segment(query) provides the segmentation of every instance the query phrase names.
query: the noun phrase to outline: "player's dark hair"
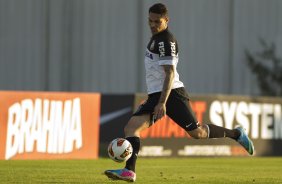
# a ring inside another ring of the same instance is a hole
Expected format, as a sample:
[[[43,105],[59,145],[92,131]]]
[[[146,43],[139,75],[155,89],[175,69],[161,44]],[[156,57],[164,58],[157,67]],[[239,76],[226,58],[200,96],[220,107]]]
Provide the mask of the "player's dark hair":
[[[167,7],[163,4],[162,3],[158,3],[153,5],[149,8],[149,13],[153,13],[160,14],[162,16],[168,16],[168,11]]]

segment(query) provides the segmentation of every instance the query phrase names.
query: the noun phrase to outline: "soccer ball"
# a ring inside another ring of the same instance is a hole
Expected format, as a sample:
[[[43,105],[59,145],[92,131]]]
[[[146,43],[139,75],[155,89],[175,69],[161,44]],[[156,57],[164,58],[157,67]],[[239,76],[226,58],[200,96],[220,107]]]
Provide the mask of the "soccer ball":
[[[130,142],[123,138],[116,138],[109,144],[108,149],[108,154],[111,159],[117,162],[122,162],[127,161],[131,156],[133,151],[132,144],[131,146]]]

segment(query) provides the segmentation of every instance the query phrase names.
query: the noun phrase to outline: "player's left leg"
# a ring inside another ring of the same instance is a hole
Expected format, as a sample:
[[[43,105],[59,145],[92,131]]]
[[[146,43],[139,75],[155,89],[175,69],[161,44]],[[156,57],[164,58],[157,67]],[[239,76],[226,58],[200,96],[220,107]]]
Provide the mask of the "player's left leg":
[[[187,103],[187,100],[183,94],[185,93],[185,89],[181,88],[172,91],[167,103],[167,114],[192,137],[197,139],[218,138],[226,138],[224,137],[230,138],[236,141],[243,146],[250,155],[252,155],[254,151],[254,147],[252,142],[242,128],[229,129],[212,124],[206,124],[198,125],[198,122],[193,112],[189,103]]]
[[[229,129],[219,126],[212,124],[203,124],[192,130],[187,130],[187,131],[191,137],[198,139],[213,138],[226,138],[224,137],[230,138],[236,140],[238,139],[240,135],[240,131],[239,131],[236,129]]]
[[[242,127],[238,127],[234,129],[231,130],[223,127],[217,126],[213,124],[204,124],[195,129],[190,131],[187,131],[189,135],[193,136],[192,137],[201,139],[206,138],[223,138],[227,137],[232,139],[236,141],[242,146],[243,146],[246,151],[251,155],[255,154],[254,153],[254,146],[252,141],[248,136],[244,129]]]
[[[250,155],[253,155],[254,153],[254,147],[253,143],[249,137],[248,136],[244,129],[241,127],[237,127],[236,130],[240,131],[240,136],[235,140],[240,144],[241,144]]]

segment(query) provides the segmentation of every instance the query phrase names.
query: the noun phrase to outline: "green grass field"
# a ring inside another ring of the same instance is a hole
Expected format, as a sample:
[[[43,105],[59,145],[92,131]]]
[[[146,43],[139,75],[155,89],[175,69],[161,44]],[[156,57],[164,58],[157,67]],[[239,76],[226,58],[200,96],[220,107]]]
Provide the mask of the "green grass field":
[[[137,173],[137,179],[136,183],[153,184],[169,183],[174,184],[201,184],[199,183],[208,184],[236,184],[240,183],[251,184],[249,183],[258,184],[282,184],[282,157],[265,157],[267,158],[258,157],[228,158],[210,157],[208,158],[185,158],[181,159],[173,158],[149,159],[141,158],[138,160]],[[122,181],[113,181],[108,179],[102,174],[105,169],[114,169],[123,167],[123,164],[115,163],[109,159],[100,159],[98,160],[75,160],[23,161],[0,161],[0,183],[87,183],[93,183],[97,184],[112,183],[127,183]]]

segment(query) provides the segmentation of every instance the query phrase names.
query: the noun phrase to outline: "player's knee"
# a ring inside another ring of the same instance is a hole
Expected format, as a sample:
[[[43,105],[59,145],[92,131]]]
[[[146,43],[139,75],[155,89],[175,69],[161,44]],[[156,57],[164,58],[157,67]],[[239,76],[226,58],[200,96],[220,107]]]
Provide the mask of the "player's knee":
[[[204,139],[208,138],[208,134],[205,127],[200,126],[200,127],[197,128],[197,129],[190,131],[188,131],[188,134],[192,137],[196,139]]]
[[[134,116],[132,117],[124,128],[125,137],[126,136],[135,136],[140,137],[140,133],[145,129],[149,127],[149,124],[147,123],[149,118],[149,115],[145,115],[143,116]]]
[[[188,133],[192,138],[197,139],[202,139],[203,138],[203,134],[199,132],[194,132],[188,131]]]
[[[136,126],[133,124],[135,123],[130,120],[126,125],[124,128],[124,132],[125,136],[134,136],[136,134],[137,130]]]
[[[129,121],[124,128],[124,133],[127,137],[127,135],[132,135],[130,134],[134,133],[135,130],[134,129],[130,124]]]

